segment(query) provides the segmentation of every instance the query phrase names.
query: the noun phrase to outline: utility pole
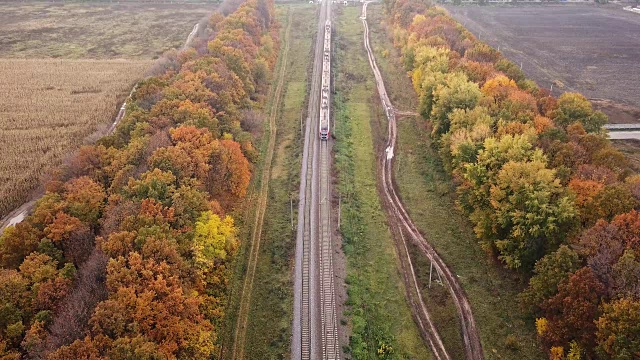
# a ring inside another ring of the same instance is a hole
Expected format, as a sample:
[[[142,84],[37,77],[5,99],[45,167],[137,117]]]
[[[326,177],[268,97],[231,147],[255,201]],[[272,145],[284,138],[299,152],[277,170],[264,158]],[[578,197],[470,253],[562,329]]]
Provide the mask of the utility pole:
[[[428,286],[430,290],[431,286],[432,276],[433,263],[431,260],[430,265],[429,283]]]
[[[338,220],[338,229],[340,229],[341,219],[341,193],[339,196],[339,203]]]
[[[302,118],[303,114],[303,110],[301,108],[300,119],[300,127],[301,137],[304,137],[303,131]]]
[[[293,214],[293,206],[292,204],[293,200],[290,196],[290,210],[291,226],[292,230],[294,229]]]

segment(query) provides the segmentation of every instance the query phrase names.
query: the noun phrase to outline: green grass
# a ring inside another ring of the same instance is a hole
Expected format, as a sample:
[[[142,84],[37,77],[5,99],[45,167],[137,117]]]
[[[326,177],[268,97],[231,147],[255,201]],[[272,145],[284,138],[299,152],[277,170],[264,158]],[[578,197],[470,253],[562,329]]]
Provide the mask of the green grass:
[[[342,212],[341,231],[343,238],[343,246],[347,262],[348,308],[346,312],[352,331],[349,351],[354,359],[378,359],[377,350],[381,344],[391,345],[393,350],[388,358],[428,359],[431,355],[420,338],[405,297],[405,291],[398,269],[398,259],[376,188],[374,136],[384,125],[381,121],[381,107],[377,100],[373,78],[362,43],[362,25],[359,19],[360,7],[346,7],[338,17],[336,33],[336,94],[334,100],[336,124],[336,166],[339,176],[338,188],[342,198]]]
[[[396,179],[401,196],[413,220],[425,236],[433,245],[460,280],[469,298],[480,333],[486,359],[540,359],[544,357],[535,338],[533,323],[527,321],[517,305],[516,295],[522,289],[522,282],[515,274],[505,271],[482,250],[477,242],[470,223],[455,206],[455,192],[451,179],[444,171],[437,154],[432,148],[425,122],[418,118],[404,118],[399,121],[398,129],[399,133],[396,163]],[[388,37],[380,25],[383,15],[381,6],[369,7],[368,12],[376,56],[392,99],[401,110],[415,110],[415,94]],[[451,330],[457,325],[457,319],[451,316],[453,309],[447,302],[441,288],[433,285],[430,292],[427,288],[429,265],[414,249],[413,254],[427,301],[430,307],[436,306],[435,314],[438,327],[447,345],[458,341],[460,335]],[[461,349],[448,346],[453,355],[459,353]],[[515,346],[506,343],[507,336],[515,340]],[[390,55],[386,58],[382,57],[382,50],[387,50]]]
[[[277,120],[277,136],[261,243],[248,318],[245,351],[245,359],[282,359],[289,357],[293,302],[293,284],[292,273],[295,242],[295,232],[291,227],[290,199],[294,198],[293,209],[297,209],[297,191],[299,184],[301,145],[299,116],[301,109],[305,108],[307,89],[307,72],[309,65],[311,45],[315,28],[315,6],[303,5],[284,5],[276,7],[276,15],[282,25],[281,38],[284,34],[288,7],[293,12],[290,39],[290,46],[282,102]],[[248,255],[246,245],[241,250],[234,276],[234,288],[225,328],[225,347],[231,349],[239,302],[238,293],[242,288]],[[251,235],[251,224],[253,220],[255,207],[249,199],[241,230],[245,245]],[[258,193],[261,168],[253,175],[253,192]],[[267,125],[263,138],[267,139],[269,130]],[[266,150],[266,140],[261,149],[263,154]],[[230,352],[226,352],[226,357],[230,357]],[[297,219],[295,212],[292,216]]]

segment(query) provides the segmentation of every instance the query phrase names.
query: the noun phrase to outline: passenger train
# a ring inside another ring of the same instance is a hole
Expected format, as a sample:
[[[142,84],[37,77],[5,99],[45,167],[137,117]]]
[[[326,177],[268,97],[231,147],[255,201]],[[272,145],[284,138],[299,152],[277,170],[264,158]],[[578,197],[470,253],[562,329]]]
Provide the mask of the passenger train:
[[[324,45],[322,76],[321,104],[319,118],[319,135],[321,140],[328,140],[330,133],[330,92],[331,88],[330,84],[331,78],[331,21],[327,20],[325,24]]]

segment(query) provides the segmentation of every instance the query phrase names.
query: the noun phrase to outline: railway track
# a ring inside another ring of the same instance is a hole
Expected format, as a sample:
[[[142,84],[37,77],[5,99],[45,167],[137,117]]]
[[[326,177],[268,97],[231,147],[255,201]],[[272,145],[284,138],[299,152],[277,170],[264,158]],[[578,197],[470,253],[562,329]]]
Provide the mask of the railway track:
[[[381,177],[385,203],[394,227],[398,228],[402,246],[399,251],[403,260],[403,274],[410,289],[407,290],[416,321],[431,349],[437,359],[450,359],[425,306],[422,299],[406,244],[405,234],[417,245],[420,250],[431,262],[436,270],[444,280],[457,309],[464,345],[466,360],[482,360],[484,356],[479,336],[469,301],[457,278],[446,265],[431,245],[424,238],[415,225],[406,211],[402,202],[397,194],[393,180],[393,161],[397,135],[396,112],[387,94],[381,74],[376,63],[374,55],[369,43],[369,30],[366,18],[368,2],[364,2],[361,19],[364,27],[364,45],[368,55],[370,65],[374,73],[377,89],[388,120],[388,135],[386,147],[380,157],[382,170]]]
[[[328,133],[319,138],[323,128],[321,124],[328,124],[330,110],[329,91],[330,87],[331,41],[331,26],[327,21],[330,17],[330,1],[323,1],[320,8],[312,74],[301,171],[301,182],[299,191],[298,222],[294,284],[294,311],[292,331],[291,359],[340,359],[341,353],[338,337],[337,313],[333,265],[333,248],[331,234],[331,141]]]

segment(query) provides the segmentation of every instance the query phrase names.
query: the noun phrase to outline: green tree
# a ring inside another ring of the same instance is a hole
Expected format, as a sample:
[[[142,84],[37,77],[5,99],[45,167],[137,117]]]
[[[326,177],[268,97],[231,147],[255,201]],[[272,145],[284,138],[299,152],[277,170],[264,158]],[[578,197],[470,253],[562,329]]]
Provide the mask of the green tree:
[[[498,236],[495,242],[501,258],[509,268],[529,268],[548,251],[558,246],[576,214],[571,200],[566,194],[559,181],[555,176],[555,171],[547,168],[543,161],[536,160],[528,162],[510,162],[504,165],[498,174],[496,184],[492,186],[490,199],[493,210],[491,218],[494,223],[494,231]]]
[[[609,285],[613,287],[613,292],[616,297],[625,297],[629,298],[640,299],[640,261],[638,261],[635,251],[628,248],[613,266],[612,270],[613,284]]]
[[[436,87],[433,93],[433,107],[431,111],[431,119],[433,122],[433,134],[439,136],[449,131],[450,124],[449,119],[449,115],[456,109],[473,109],[477,104],[482,94],[477,84],[470,82],[465,74],[456,72],[452,73],[446,75],[444,84]]]
[[[558,286],[562,281],[566,279],[580,267],[581,261],[577,253],[565,245],[561,245],[556,251],[545,256],[536,262],[533,272],[534,274],[529,281],[529,285],[519,296],[519,300],[527,312],[537,315],[540,313],[540,307],[543,302],[555,295],[558,291]]]
[[[461,196],[460,201],[463,209],[469,213],[476,211],[482,211],[490,207],[489,199],[491,186],[495,181],[495,177],[505,163],[509,161],[524,161],[534,159],[543,159],[542,151],[534,149],[533,144],[534,138],[528,135],[507,135],[497,139],[493,137],[485,139],[482,145],[482,149],[478,152],[477,161],[473,163],[466,164],[462,170],[462,176],[468,183],[468,189],[462,188],[459,192]]]
[[[640,358],[640,302],[627,299],[621,299],[603,305],[602,310],[602,315],[597,321],[597,329],[598,351],[604,355],[603,358],[608,358],[622,360]]]
[[[561,95],[558,100],[558,106],[554,112],[553,119],[558,126],[566,127],[577,122],[581,123],[587,132],[599,132],[604,124],[607,122],[607,117],[601,111],[594,111],[590,102],[582,95],[578,93],[572,93],[568,92]]]
[[[170,172],[164,172],[159,169],[153,169],[142,174],[139,180],[130,179],[128,184],[124,191],[125,196],[132,199],[136,199],[140,200],[150,198],[155,200],[165,205],[170,205],[172,197],[176,187],[176,177]]]

